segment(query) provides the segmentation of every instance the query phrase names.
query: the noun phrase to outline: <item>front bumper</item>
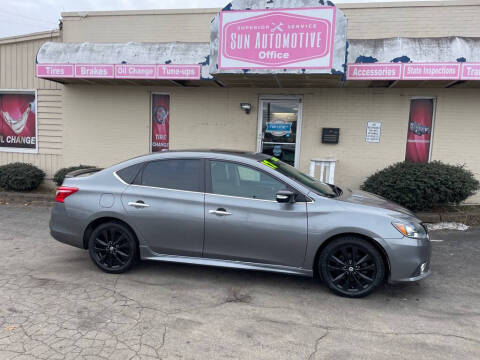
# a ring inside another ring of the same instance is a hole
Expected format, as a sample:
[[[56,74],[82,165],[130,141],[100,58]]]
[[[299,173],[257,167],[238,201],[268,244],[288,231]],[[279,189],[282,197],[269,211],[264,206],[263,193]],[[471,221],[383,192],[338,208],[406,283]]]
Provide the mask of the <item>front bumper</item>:
[[[390,273],[389,282],[393,283],[412,282],[421,280],[431,275],[430,263],[431,257],[431,246],[429,238],[420,240],[404,237],[400,239],[391,239],[387,240],[388,247],[387,249],[390,265]]]

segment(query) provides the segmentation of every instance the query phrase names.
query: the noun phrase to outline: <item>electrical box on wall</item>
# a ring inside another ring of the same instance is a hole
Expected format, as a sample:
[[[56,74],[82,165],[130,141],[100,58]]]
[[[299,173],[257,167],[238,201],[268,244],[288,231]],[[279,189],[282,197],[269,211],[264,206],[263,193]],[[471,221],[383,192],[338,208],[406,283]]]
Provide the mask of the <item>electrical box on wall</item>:
[[[322,143],[325,144],[338,144],[339,142],[339,135],[340,129],[338,128],[323,128],[322,131]]]

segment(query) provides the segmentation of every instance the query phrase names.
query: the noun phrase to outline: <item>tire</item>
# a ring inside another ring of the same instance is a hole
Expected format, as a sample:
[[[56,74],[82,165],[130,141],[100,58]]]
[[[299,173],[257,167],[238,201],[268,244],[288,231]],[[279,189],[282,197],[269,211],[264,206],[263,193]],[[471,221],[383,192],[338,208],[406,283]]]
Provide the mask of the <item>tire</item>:
[[[109,222],[100,225],[94,229],[90,236],[88,246],[90,256],[95,265],[105,272],[109,273],[118,274],[126,272],[135,264],[138,251],[135,236],[129,228],[122,224],[117,222]]]
[[[325,247],[320,256],[318,264],[318,270],[322,278],[330,290],[338,295],[351,298],[359,298],[364,297],[372,293],[379,285],[383,283],[385,275],[385,264],[379,251],[371,244],[367,241],[361,238],[352,236],[346,236],[334,240]]]

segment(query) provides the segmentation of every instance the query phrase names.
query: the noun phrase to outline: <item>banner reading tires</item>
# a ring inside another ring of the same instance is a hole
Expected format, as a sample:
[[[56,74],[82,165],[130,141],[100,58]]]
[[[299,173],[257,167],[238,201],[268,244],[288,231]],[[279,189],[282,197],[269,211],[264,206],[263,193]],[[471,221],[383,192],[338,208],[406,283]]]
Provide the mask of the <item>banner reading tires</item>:
[[[170,109],[170,96],[162,94],[152,94],[152,140],[151,151],[156,152],[165,151],[169,149],[169,131]]]
[[[23,92],[19,93],[7,92],[0,92],[0,151],[21,152],[37,152],[37,135],[36,112],[36,101],[34,92]]]

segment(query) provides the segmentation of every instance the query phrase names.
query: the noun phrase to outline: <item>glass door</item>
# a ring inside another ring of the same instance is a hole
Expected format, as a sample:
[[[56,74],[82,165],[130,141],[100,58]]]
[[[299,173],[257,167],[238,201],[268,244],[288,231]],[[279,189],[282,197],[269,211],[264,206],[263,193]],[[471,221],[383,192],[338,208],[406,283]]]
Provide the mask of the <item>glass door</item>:
[[[257,151],[276,157],[290,165],[298,167],[299,157],[299,149],[301,126],[302,103],[300,97],[286,97],[282,98],[261,98],[259,106],[259,119],[258,136]]]

